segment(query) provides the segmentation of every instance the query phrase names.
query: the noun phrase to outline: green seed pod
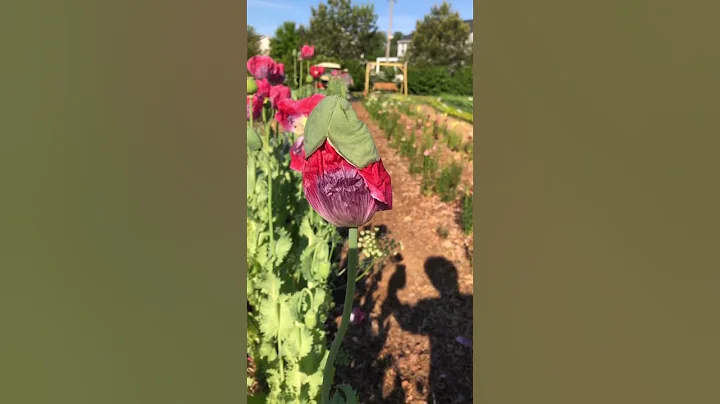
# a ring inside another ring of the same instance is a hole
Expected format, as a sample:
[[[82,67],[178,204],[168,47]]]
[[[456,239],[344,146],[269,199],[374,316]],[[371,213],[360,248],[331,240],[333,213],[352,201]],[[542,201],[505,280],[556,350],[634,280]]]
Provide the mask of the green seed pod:
[[[247,76],[247,95],[251,95],[258,91],[256,90],[258,89],[257,84],[254,78],[249,76],[248,78]]]
[[[306,326],[311,329],[315,327],[317,321],[316,316],[311,312],[307,312],[304,317],[304,321]]]
[[[311,75],[307,75],[305,79],[305,82],[309,84],[313,82],[313,77]]]

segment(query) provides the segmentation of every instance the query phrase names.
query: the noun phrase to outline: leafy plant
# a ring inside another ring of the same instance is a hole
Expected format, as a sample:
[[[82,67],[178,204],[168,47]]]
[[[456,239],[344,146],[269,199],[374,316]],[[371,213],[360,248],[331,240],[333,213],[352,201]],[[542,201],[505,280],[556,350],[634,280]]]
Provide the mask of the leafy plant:
[[[448,202],[453,200],[457,195],[457,188],[460,183],[462,172],[462,166],[454,162],[442,169],[437,179],[435,187],[436,192],[439,194],[440,198],[443,202]]]

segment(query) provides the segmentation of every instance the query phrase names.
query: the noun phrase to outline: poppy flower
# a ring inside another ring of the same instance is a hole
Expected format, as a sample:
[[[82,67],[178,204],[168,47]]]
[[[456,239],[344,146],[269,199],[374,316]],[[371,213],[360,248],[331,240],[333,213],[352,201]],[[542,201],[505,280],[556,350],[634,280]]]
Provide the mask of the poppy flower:
[[[302,172],[305,162],[303,146],[304,136],[300,136],[293,144],[290,149],[290,169],[298,172]]]
[[[291,98],[291,91],[289,87],[281,85],[272,86],[269,91],[269,96],[272,108],[276,108],[280,100],[287,99]]]
[[[282,84],[285,78],[284,65],[280,63],[276,63],[271,57],[262,55],[254,56],[247,61],[247,68],[251,75],[257,79],[257,80],[266,79],[272,84]]]
[[[323,99],[310,114],[306,122],[304,140],[304,152],[307,157],[302,169],[302,180],[305,197],[316,212],[327,221],[338,227],[359,227],[367,223],[379,211],[392,209],[392,194],[391,179],[383,165],[367,126],[357,116],[348,101],[336,96],[330,96]]]
[[[256,81],[257,89],[255,93],[255,94],[260,96],[264,98],[268,97],[270,95],[271,85],[267,79],[259,79],[257,80]]]
[[[324,72],[324,67],[320,66],[311,66],[310,69],[310,75],[315,78],[317,78],[321,76]]]
[[[262,118],[262,110],[265,97],[257,93],[251,96],[247,96],[246,105],[246,109],[247,119],[250,120],[251,108],[251,102],[252,104],[252,116],[254,120],[258,120]]]
[[[325,96],[321,94],[317,94],[300,100],[293,100],[289,98],[280,99],[276,104],[277,111],[275,117],[277,121],[281,124],[284,130],[294,132],[299,135],[302,135],[305,122],[311,112]]]
[[[307,59],[311,58],[314,54],[314,46],[312,46],[304,45],[301,49],[300,54],[302,59]]]

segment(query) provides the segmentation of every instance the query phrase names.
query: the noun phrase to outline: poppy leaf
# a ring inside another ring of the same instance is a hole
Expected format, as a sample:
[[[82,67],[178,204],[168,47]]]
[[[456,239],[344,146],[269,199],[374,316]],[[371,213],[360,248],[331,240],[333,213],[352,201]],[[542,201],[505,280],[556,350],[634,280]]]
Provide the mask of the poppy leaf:
[[[247,146],[249,150],[254,151],[260,150],[262,147],[262,140],[260,136],[252,127],[248,125],[247,130]]]
[[[306,158],[313,154],[328,138],[336,152],[354,166],[361,169],[379,160],[380,157],[368,127],[359,118],[348,101],[337,96],[328,96],[321,100],[309,115],[305,127],[305,154]]]

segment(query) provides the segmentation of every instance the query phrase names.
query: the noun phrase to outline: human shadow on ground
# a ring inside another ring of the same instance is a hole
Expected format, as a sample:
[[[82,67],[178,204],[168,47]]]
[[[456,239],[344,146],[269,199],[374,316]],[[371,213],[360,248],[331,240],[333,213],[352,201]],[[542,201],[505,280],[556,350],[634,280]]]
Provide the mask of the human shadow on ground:
[[[472,295],[461,294],[459,290],[458,273],[457,269],[450,261],[443,257],[430,257],[425,261],[424,271],[441,296],[423,299],[412,306],[400,302],[396,292],[404,288],[406,283],[405,267],[398,266],[390,279],[388,294],[382,308],[383,316],[393,315],[404,331],[428,336],[430,341],[430,365],[428,381],[428,402],[448,404],[472,402],[472,300]]]

